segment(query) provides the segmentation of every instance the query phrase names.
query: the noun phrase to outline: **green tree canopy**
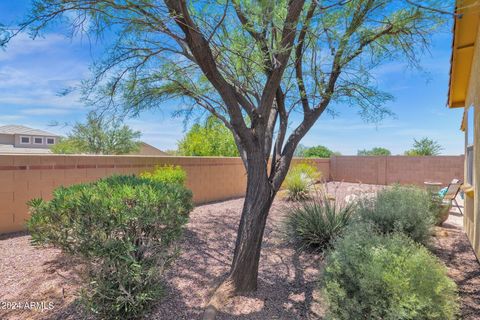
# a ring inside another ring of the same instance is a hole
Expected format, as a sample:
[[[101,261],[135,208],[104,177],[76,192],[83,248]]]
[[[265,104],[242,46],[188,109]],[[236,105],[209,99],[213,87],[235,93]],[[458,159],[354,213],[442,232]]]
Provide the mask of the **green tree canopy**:
[[[391,155],[391,151],[385,148],[381,147],[375,147],[369,150],[365,149],[361,150],[358,150],[357,155],[360,156],[389,156]]]
[[[62,139],[51,148],[53,152],[59,154],[79,154],[83,153],[92,154],[110,154],[115,155],[128,154],[138,150],[140,145],[139,139],[141,135],[140,131],[135,131],[130,128],[119,120],[113,119],[108,120],[92,112],[88,114],[86,122],[84,123],[77,122],[66,138]]]
[[[318,146],[308,147],[304,150],[300,156],[302,157],[309,158],[328,158],[332,156],[333,155],[338,155],[339,153],[333,151],[326,147],[321,145],[316,145]]]
[[[406,151],[404,155],[413,156],[434,156],[439,155],[443,148],[436,140],[431,139],[427,137],[425,137],[419,140],[414,139],[414,143],[412,149]]]
[[[235,157],[240,156],[232,134],[230,130],[219,120],[213,116],[209,117],[204,125],[198,124],[194,124],[186,134],[183,139],[178,142],[178,154],[185,156],[222,156]]]

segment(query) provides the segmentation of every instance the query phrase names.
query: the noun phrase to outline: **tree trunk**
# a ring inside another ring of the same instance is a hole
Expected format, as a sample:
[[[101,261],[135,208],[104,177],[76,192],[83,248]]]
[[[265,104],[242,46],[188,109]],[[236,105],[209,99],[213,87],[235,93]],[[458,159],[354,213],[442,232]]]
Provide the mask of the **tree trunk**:
[[[247,188],[244,204],[238,231],[235,250],[229,278],[233,285],[235,293],[243,293],[257,290],[257,280],[259,264],[263,235],[267,217],[276,192],[272,187],[268,179],[267,166],[263,153],[259,152],[258,154],[248,159]]]

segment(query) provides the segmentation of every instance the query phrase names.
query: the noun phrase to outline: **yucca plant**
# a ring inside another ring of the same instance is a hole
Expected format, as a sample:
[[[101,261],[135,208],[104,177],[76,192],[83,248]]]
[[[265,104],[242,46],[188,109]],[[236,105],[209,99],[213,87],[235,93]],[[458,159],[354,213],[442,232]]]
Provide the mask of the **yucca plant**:
[[[288,239],[302,250],[322,251],[330,247],[334,240],[342,234],[344,230],[351,220],[355,205],[354,203],[339,205],[335,203],[331,203],[326,196],[322,197],[300,203],[287,209],[287,215],[284,224],[285,233]]]
[[[321,172],[318,171],[316,167],[308,163],[299,163],[292,167],[289,171],[284,181],[283,186],[286,190],[287,194],[287,199],[291,201],[298,201],[305,200],[310,198],[310,194],[314,185],[321,177]]]

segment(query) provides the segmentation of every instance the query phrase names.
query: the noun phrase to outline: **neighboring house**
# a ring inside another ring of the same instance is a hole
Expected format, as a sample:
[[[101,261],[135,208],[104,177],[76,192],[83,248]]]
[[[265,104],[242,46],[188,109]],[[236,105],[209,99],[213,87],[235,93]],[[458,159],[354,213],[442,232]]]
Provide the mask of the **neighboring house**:
[[[5,126],[0,126],[0,154],[5,153],[25,153],[32,154],[51,153],[50,148],[58,141],[59,137],[58,135],[48,132],[19,125],[7,125]]]
[[[475,0],[456,0],[456,12],[452,53],[448,102],[449,108],[465,108],[461,128],[465,133],[465,175],[464,179],[465,205],[464,228],[478,258],[480,258],[480,203],[479,199],[480,185],[480,34],[479,30],[480,10],[480,3]]]
[[[167,153],[160,150],[155,147],[144,142],[141,142],[140,147],[140,149],[136,152],[130,153],[133,155],[147,155],[166,156],[170,156]]]

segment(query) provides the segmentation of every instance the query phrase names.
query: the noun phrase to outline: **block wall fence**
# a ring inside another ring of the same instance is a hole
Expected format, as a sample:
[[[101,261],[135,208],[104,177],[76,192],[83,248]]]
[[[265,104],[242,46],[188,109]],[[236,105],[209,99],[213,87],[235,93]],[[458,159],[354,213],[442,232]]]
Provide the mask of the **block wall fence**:
[[[459,156],[424,156],[420,157],[400,156],[337,156],[330,158],[330,179],[336,181],[355,182],[369,184],[388,185],[397,183],[402,184],[410,184],[423,186],[425,181],[431,181],[440,182],[445,185],[455,178],[463,181],[464,173],[464,155]]]
[[[65,155],[0,155],[0,234],[24,230],[24,224],[29,215],[26,203],[30,199],[40,197],[47,200],[51,199],[53,190],[57,187],[92,181],[115,174],[135,174],[152,169],[157,165],[178,165],[184,168],[187,173],[187,187],[193,191],[194,203],[199,204],[241,197],[245,194],[246,184],[246,173],[240,158],[206,157],[133,156],[87,156]],[[332,180],[378,184],[403,183],[423,184],[424,180],[434,180],[446,183],[455,177],[463,177],[463,157],[427,157],[423,158],[403,157],[340,157],[328,159],[307,159],[322,172],[323,179],[327,181]],[[304,160],[294,159],[293,164]]]

